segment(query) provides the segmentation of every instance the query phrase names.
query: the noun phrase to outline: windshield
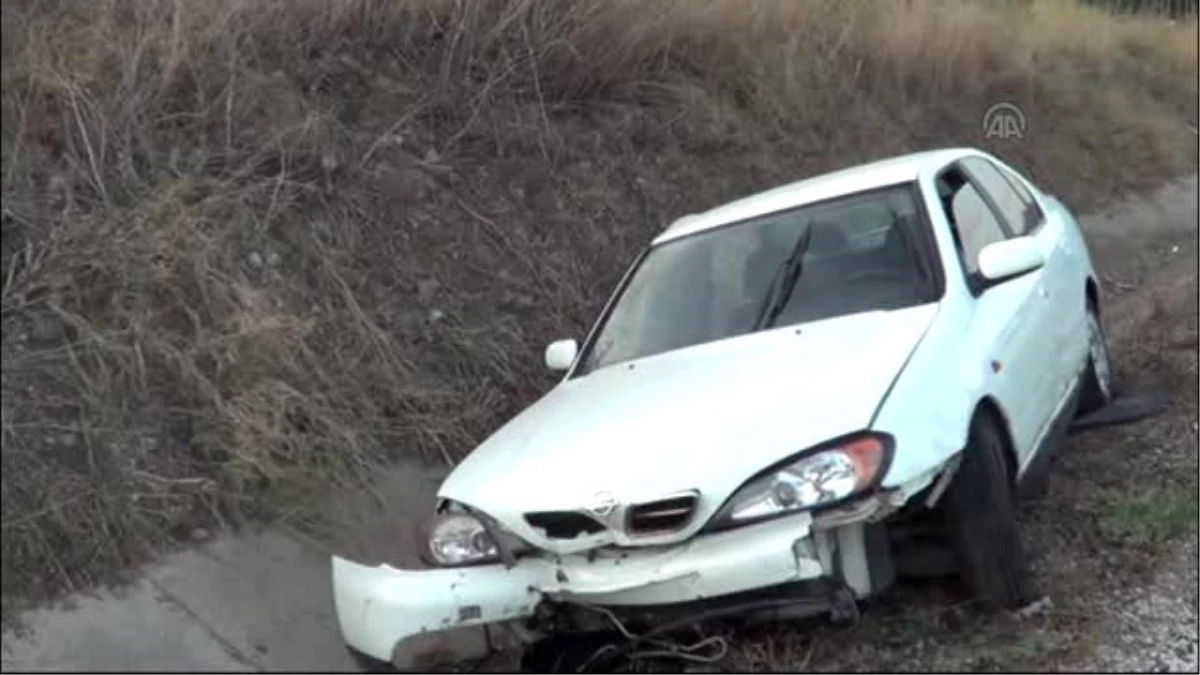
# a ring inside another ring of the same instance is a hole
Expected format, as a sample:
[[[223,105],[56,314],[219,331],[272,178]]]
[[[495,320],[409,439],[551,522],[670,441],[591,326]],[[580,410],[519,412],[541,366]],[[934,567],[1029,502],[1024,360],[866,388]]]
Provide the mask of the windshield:
[[[875,310],[896,309],[935,301],[939,292],[930,260],[922,246],[915,185],[907,183],[772,214],[694,234],[654,246],[646,253],[595,335],[578,372],[582,374],[609,365],[760,330]]]

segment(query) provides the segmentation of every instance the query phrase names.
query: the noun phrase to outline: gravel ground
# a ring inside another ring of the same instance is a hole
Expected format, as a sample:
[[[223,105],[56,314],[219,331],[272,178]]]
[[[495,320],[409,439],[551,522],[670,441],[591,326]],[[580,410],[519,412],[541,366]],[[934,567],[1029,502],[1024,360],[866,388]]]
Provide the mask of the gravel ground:
[[[1135,343],[1145,334],[1141,329],[1150,318],[1155,298],[1173,310],[1169,343],[1196,339],[1196,295],[1198,258],[1196,177],[1167,186],[1154,201],[1131,200],[1089,224],[1105,272],[1139,287],[1127,296],[1114,300],[1110,326],[1114,339]],[[1200,553],[1195,530],[1174,543],[1147,580],[1122,573],[1120,590],[1087,602],[1088,609],[1101,615],[1097,647],[1089,659],[1075,666],[1084,671],[1117,672],[1200,672],[1200,616]],[[1195,400],[1182,391],[1175,392],[1177,410],[1154,422],[1143,434],[1141,451],[1158,445],[1158,452],[1173,456],[1171,469],[1196,471],[1195,453],[1198,446]],[[1197,379],[1197,346],[1193,343],[1169,361],[1171,370],[1181,377],[1190,374],[1193,388]],[[1136,246],[1132,243],[1138,235],[1151,239]],[[1190,429],[1190,433],[1166,432],[1167,428]],[[1154,350],[1156,345],[1140,344],[1135,349]],[[1136,439],[1118,436],[1112,442],[1128,442]],[[1136,235],[1122,240],[1122,228]]]
[[[1199,672],[1198,647],[1200,640],[1200,619],[1198,615],[1198,561],[1197,538],[1194,534],[1176,552],[1150,584],[1132,588],[1121,596],[1113,598],[1108,638],[1098,649],[1094,660],[1082,667],[1086,670],[1116,672]]]

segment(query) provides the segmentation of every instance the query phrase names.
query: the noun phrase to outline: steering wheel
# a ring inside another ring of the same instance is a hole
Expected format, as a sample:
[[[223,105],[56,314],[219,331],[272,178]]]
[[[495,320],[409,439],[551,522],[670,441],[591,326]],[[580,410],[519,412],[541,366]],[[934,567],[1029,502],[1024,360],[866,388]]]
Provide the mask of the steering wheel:
[[[868,268],[857,272],[841,280],[842,285],[850,285],[862,283],[867,280],[884,280],[907,282],[912,283],[911,276],[893,268]]]

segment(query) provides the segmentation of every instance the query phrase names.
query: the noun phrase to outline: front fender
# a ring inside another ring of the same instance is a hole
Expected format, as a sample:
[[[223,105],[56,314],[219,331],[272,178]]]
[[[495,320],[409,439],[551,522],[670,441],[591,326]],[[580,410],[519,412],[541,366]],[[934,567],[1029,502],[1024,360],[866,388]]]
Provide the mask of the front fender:
[[[892,434],[896,439],[896,447],[889,470],[882,482],[883,488],[894,488],[911,482],[941,467],[965,446],[972,417],[981,400],[990,399],[1003,416],[1007,418],[1006,406],[993,392],[985,345],[973,343],[962,331],[963,321],[957,320],[965,308],[958,302],[948,299],[939,310],[939,315],[901,373],[897,378],[875,417],[871,429]]]

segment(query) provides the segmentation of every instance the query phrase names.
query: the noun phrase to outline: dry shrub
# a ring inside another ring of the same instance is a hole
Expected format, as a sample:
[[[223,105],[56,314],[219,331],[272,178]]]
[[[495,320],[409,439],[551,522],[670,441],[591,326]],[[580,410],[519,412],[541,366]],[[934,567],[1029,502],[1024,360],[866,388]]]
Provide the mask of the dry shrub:
[[[330,487],[363,485],[378,465],[406,456],[450,463],[552,382],[537,366],[542,343],[563,333],[580,336],[632,253],[667,220],[740,193],[831,167],[931,145],[982,144],[979,120],[987,105],[1009,99],[1025,107],[1037,140],[1001,150],[1070,199],[1085,204],[1196,165],[1179,117],[1196,114],[1196,23],[1113,17],[1066,2],[687,0],[283,1],[284,0],[5,2],[3,10],[3,405],[3,590],[6,612],[15,598],[57,593],[139,560],[168,541],[250,515],[307,518]]]

